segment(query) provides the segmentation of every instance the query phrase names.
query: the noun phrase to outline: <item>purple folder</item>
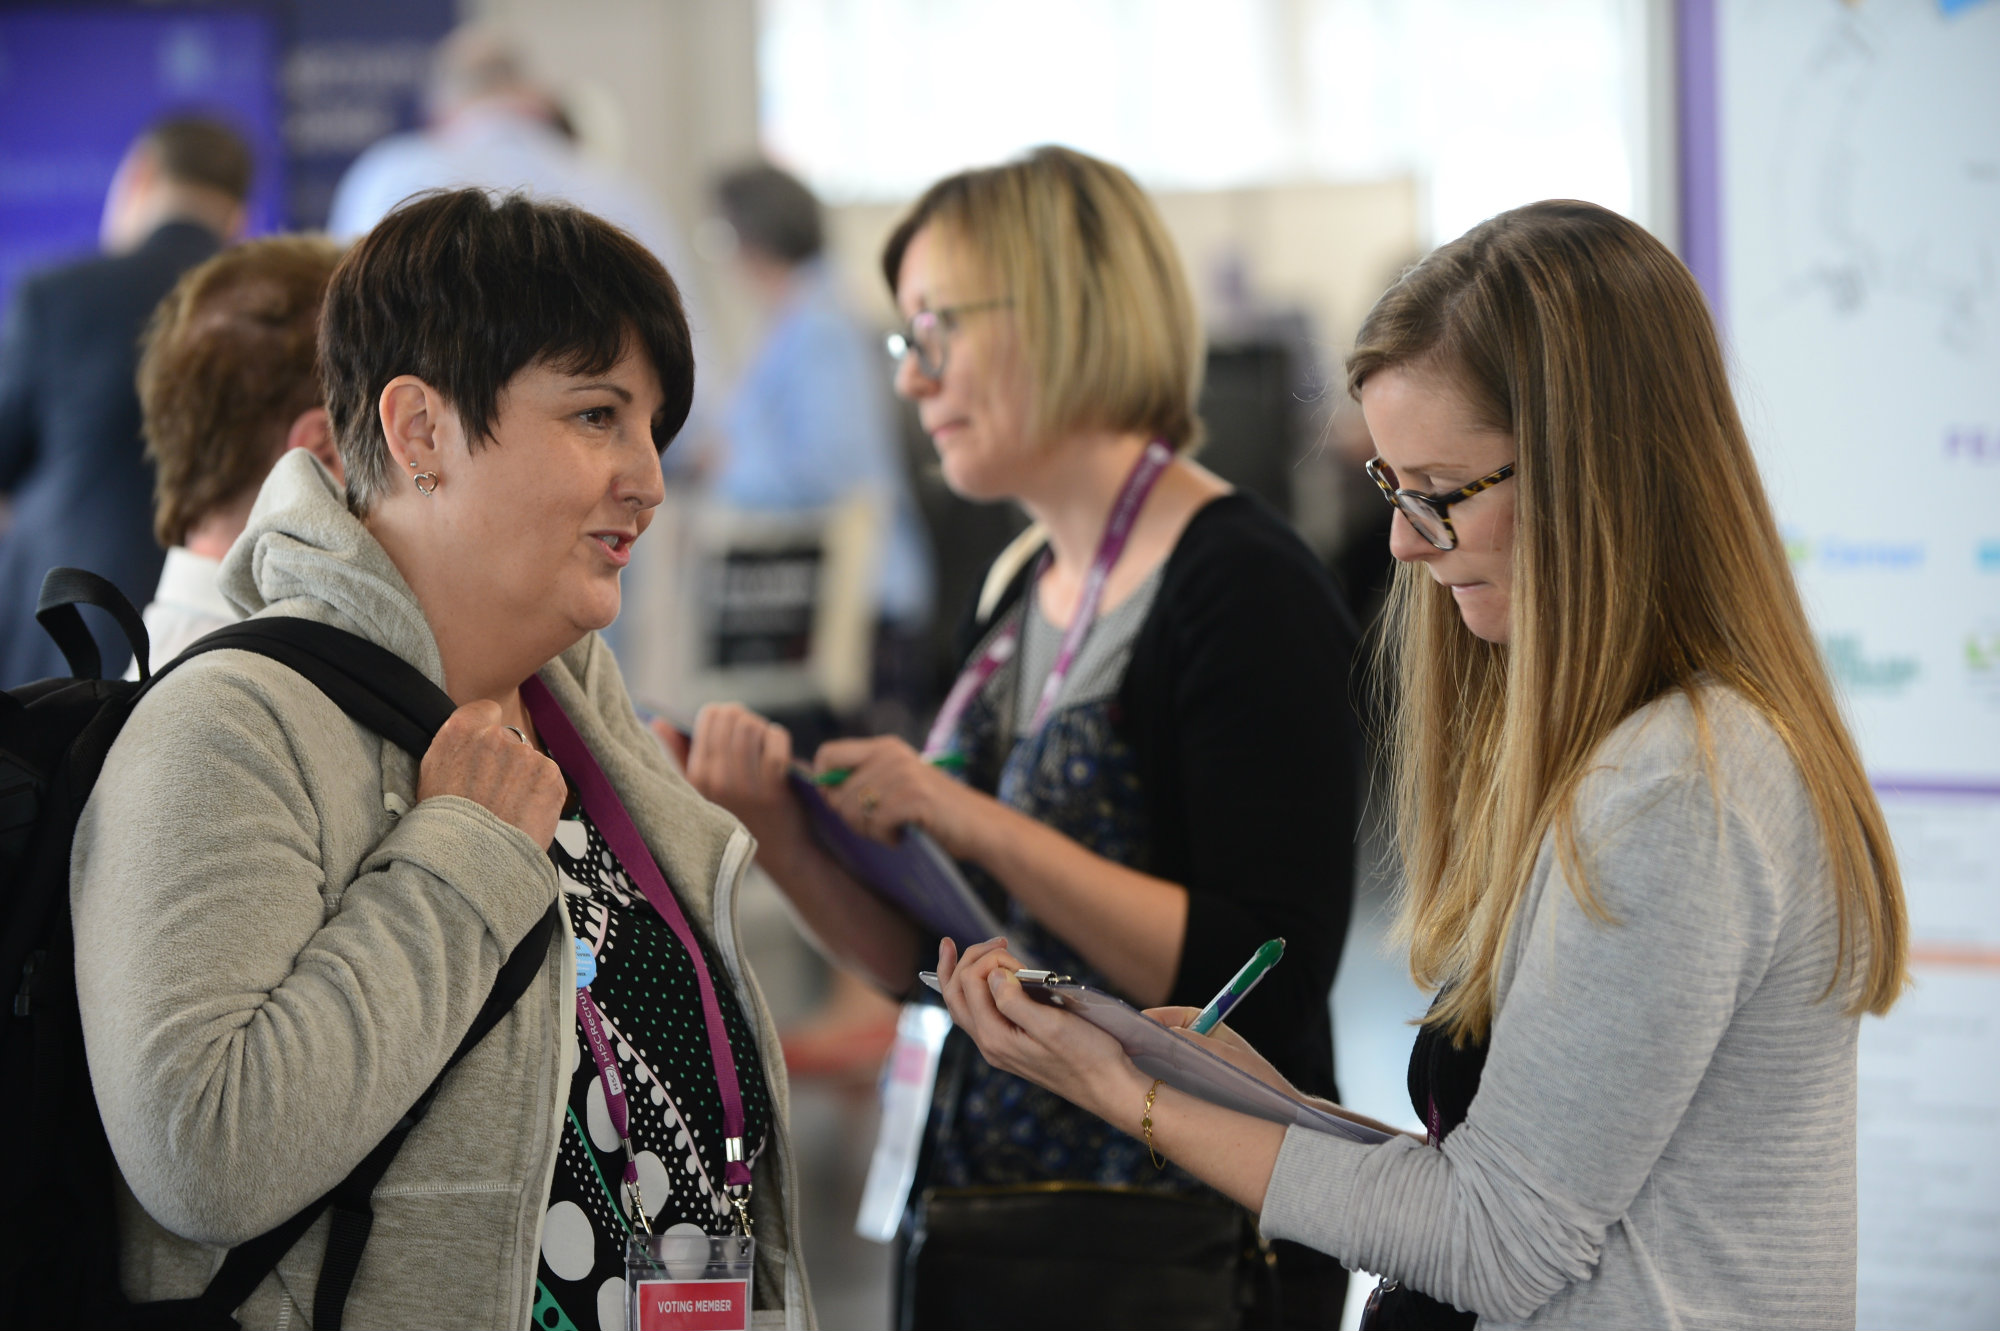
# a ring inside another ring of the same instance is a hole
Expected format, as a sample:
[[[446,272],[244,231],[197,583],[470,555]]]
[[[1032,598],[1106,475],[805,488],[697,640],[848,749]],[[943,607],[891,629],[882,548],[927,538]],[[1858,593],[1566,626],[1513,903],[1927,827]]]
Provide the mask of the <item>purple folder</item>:
[[[1211,1052],[1196,1038],[1185,1037],[1112,995],[1073,982],[1024,983],[1023,989],[1037,1000],[1072,1011],[1115,1037],[1141,1072],[1201,1099],[1248,1115],[1283,1124],[1297,1125],[1367,1145],[1388,1139],[1386,1134],[1374,1127],[1285,1094]]]
[[[795,767],[788,776],[794,793],[805,810],[812,833],[823,849],[854,878],[931,930],[954,941],[961,948],[1001,935],[1001,923],[978,897],[953,862],[927,833],[913,826],[904,828],[897,845],[887,845],[856,832],[830,805],[808,771]]]

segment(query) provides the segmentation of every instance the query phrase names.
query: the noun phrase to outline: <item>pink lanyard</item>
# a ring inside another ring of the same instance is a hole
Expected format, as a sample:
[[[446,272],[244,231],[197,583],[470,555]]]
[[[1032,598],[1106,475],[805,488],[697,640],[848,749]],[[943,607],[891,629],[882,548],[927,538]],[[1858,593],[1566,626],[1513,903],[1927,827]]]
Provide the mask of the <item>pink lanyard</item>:
[[[712,1058],[722,1103],[725,1137],[725,1184],[746,1192],[731,1198],[748,1233],[747,1191],[753,1179],[744,1148],[745,1115],[736,1065],[706,958],[684,913],[630,815],[573,724],[539,678],[532,677],[521,685],[522,699],[552,757],[576,785],[585,810],[624,869],[680,941],[696,971]],[[607,1109],[626,1152],[625,1182],[637,1201],[637,1165],[629,1138],[629,1117],[624,1087],[597,1008],[586,989],[578,990],[578,1011],[606,1093]],[[644,1225],[644,1210],[635,1206]]]
[[[1029,737],[1039,734],[1095,621],[1106,581],[1126,546],[1139,513],[1155,484],[1175,457],[1163,440],[1151,440],[1124,482],[1114,502],[1071,623],[1064,636],[1056,660],[1044,684],[1027,732]],[[934,722],[924,747],[925,757],[936,757],[950,750],[965,709],[1018,648],[1021,631],[1021,615],[1015,615],[975,661],[960,674]],[[1050,560],[1046,550],[1037,561],[1024,596],[1033,596],[1035,583]]]

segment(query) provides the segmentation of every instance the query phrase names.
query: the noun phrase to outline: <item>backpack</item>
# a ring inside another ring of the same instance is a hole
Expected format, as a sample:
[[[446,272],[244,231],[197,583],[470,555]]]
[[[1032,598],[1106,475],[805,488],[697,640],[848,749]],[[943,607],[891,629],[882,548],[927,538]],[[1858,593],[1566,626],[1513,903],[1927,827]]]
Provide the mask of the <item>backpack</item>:
[[[281,1226],[232,1250],[199,1298],[134,1305],[122,1296],[113,1198],[115,1166],[91,1089],[81,1030],[68,902],[71,842],[79,816],[121,727],[148,689],[176,665],[199,653],[225,648],[255,651],[279,661],[314,683],[352,718],[419,759],[455,705],[429,678],[387,650],[332,626],[286,617],[249,620],[210,633],[155,675],[148,672],[148,638],[138,613],[111,582],[83,570],[57,568],[44,580],[36,616],[61,649],[75,677],[39,681],[0,692],[0,981],[10,1005],[0,1050],[0,1205],[11,1233],[0,1237],[0,1325],[27,1327],[189,1327],[236,1331],[233,1313],[323,1212],[334,1211],[312,1312],[315,1331],[337,1331],[372,1219],[372,1191],[456,1064],[508,1011],[537,975],[559,923],[555,904],[506,961],[485,1004],[443,1071],[383,1141],[342,1183]],[[140,680],[102,680],[100,654],[76,607],[84,603],[110,612],[134,648]]]

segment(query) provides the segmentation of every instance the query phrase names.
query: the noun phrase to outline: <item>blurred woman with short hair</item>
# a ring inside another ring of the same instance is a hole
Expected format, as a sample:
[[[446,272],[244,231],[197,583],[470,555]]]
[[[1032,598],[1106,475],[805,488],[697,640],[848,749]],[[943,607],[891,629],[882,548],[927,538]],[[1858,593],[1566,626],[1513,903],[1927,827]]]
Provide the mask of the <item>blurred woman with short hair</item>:
[[[964,640],[966,668],[920,753],[895,738],[830,742],[814,756],[818,768],[851,770],[830,798],[855,829],[885,841],[920,826],[968,869],[1004,918],[1010,938],[1039,961],[1145,1004],[1206,1002],[1267,939],[1285,937],[1291,950],[1242,1013],[1294,1079],[1333,1094],[1328,996],[1350,909],[1358,752],[1344,677],[1354,631],[1324,572],[1279,516],[1194,463],[1203,342],[1176,250],[1150,201],[1120,169],[1071,150],[1044,147],[1021,160],[939,181],[889,238],[882,269],[907,325],[893,340],[897,390],[914,403],[950,487],[967,498],[1019,502],[1037,522],[995,562]],[[982,1060],[961,1035],[944,1049],[919,1180],[906,1221],[901,1323],[928,1328],[992,1325],[997,1291],[1027,1289],[1064,1325],[1171,1327],[1270,1324],[1281,1300],[1287,1320],[1307,1325],[1337,1321],[1346,1275],[1335,1263],[1292,1245],[1264,1246],[1246,1217],[1179,1169],[1158,1169],[1138,1142]],[[815,846],[784,784],[789,737],[741,708],[710,707],[698,721],[689,776],[757,832],[762,860],[821,940],[893,994],[907,996],[933,941],[851,881]],[[948,755],[963,769],[956,778],[930,760]]]
[[[260,487],[281,455],[303,447],[339,476],[340,465],[317,368],[317,326],[325,291],[344,250],[323,236],[289,235],[261,238],[233,246],[186,273],[154,312],[143,340],[137,378],[147,455],[155,470],[154,531],[167,553],[156,596],[144,613],[152,666],[156,669],[202,635],[238,618],[218,589],[221,560],[245,526]],[[136,659],[127,675],[138,678]]]

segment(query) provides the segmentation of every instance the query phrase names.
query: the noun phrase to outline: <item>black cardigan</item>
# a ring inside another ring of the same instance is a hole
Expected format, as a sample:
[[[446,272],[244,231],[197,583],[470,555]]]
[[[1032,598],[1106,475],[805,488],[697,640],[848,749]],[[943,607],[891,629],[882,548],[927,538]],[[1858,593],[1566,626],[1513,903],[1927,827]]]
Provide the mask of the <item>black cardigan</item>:
[[[1185,887],[1190,897],[1185,943],[1167,1002],[1195,1007],[1206,1003],[1265,940],[1285,937],[1286,955],[1227,1021],[1305,1091],[1335,1096],[1328,1001],[1350,916],[1362,756],[1348,676],[1357,631],[1328,574],[1282,519],[1256,497],[1239,492],[1209,502],[1192,517],[1165,565],[1159,592],[1137,634],[1113,724],[1136,754],[1154,849],[1149,863],[1134,867]],[[985,618],[968,621],[960,644],[963,658],[1025,591],[1031,559]]]

